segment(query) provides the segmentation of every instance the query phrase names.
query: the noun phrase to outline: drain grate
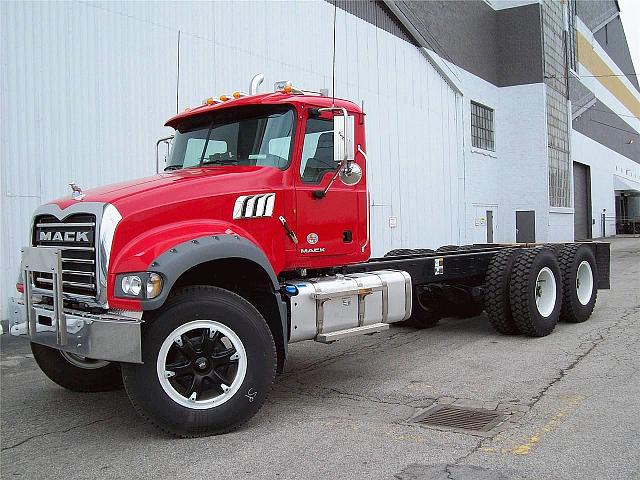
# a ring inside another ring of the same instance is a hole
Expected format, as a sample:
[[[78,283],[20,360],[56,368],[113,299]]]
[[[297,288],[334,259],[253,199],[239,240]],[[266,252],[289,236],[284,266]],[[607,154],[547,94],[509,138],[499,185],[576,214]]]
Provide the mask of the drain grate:
[[[489,410],[460,407],[449,405],[437,405],[430,408],[422,414],[416,417],[413,421],[423,425],[469,431],[487,432],[501,423],[507,417],[502,413]]]

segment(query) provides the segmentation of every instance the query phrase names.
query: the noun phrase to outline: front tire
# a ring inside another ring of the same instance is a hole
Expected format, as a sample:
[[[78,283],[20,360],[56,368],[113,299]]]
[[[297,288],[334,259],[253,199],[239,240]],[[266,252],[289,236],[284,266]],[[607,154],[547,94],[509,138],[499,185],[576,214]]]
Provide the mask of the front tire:
[[[31,350],[38,365],[48,378],[57,384],[69,390],[76,392],[99,392],[117,390],[122,388],[122,378],[119,364],[111,362],[90,359],[39,344],[31,343]]]
[[[140,414],[161,430],[184,438],[226,433],[237,429],[255,415],[267,398],[275,375],[276,365],[276,349],[269,327],[260,313],[245,299],[227,290],[208,286],[194,286],[178,290],[145,328],[143,340],[143,364],[123,364],[122,371],[125,388],[133,405]]]

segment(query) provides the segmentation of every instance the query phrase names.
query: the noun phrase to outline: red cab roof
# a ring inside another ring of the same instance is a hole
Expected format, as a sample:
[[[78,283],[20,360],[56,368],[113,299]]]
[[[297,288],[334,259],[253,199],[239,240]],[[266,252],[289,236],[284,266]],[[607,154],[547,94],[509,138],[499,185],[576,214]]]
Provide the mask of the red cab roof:
[[[300,105],[311,107],[327,108],[333,106],[340,108],[344,108],[348,111],[354,113],[361,113],[360,107],[355,103],[345,100],[336,98],[334,103],[333,97],[329,97],[314,95],[288,94],[281,92],[273,92],[241,97],[237,99],[232,98],[223,102],[212,104],[214,105],[203,105],[187,109],[183,112],[172,117],[164,125],[174,128],[184,119],[208,113],[214,111],[234,107],[254,105],[277,105],[281,104]]]

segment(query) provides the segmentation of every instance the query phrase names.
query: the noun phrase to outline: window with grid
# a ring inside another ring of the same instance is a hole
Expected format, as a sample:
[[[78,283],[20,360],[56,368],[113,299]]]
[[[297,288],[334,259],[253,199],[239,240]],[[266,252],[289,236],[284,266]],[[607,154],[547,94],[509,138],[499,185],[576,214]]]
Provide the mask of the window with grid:
[[[478,148],[491,151],[495,151],[494,110],[485,106],[471,101],[471,126],[472,146]]]

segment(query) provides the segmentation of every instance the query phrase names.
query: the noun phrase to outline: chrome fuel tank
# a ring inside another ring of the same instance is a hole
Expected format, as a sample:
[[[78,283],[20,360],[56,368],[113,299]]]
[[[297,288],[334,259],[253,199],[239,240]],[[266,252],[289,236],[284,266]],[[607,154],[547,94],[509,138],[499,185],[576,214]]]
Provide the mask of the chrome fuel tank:
[[[340,331],[380,323],[391,323],[407,319],[411,315],[412,300],[411,279],[408,273],[402,271],[384,270],[374,272],[295,280],[287,283],[297,288],[298,294],[291,297],[291,343],[304,340],[315,339],[317,335]]]

